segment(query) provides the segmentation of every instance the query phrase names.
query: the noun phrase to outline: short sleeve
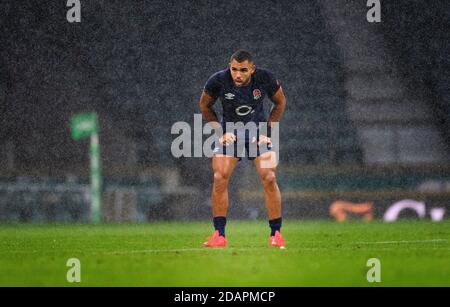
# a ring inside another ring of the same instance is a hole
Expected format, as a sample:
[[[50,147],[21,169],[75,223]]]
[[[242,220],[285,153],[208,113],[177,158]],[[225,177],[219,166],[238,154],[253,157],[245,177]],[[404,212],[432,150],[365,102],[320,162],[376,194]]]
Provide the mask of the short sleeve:
[[[263,77],[263,81],[265,88],[266,91],[269,97],[272,97],[278,90],[281,86],[280,82],[272,73],[268,71],[264,71]]]
[[[218,98],[220,94],[222,87],[222,83],[219,72],[211,76],[207,81],[204,87],[204,91],[210,96],[214,98]]]

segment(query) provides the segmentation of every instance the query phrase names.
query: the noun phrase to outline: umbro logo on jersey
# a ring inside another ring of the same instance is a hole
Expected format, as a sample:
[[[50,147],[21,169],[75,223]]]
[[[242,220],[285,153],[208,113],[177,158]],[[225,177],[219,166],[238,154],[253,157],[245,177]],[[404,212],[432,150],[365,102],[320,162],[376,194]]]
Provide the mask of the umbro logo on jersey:
[[[228,100],[234,99],[235,95],[231,93],[227,93],[226,95],[225,93],[225,99],[230,99]]]

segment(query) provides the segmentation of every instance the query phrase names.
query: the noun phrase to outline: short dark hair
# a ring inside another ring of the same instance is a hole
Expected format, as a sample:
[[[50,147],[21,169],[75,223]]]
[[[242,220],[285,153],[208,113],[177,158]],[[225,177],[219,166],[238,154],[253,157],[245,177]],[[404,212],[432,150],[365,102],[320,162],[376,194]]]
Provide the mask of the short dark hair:
[[[252,56],[248,51],[242,50],[238,50],[231,56],[230,61],[230,63],[233,59],[235,60],[239,63],[241,63],[247,60],[250,63],[254,62],[253,61]]]

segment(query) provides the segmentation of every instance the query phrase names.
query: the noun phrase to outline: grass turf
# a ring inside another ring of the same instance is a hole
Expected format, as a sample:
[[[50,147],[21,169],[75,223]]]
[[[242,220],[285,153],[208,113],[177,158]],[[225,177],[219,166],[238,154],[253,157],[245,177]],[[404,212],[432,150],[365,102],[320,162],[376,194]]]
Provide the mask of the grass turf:
[[[131,225],[0,225],[0,286],[67,286],[71,285],[92,286],[369,286],[373,285],[390,286],[450,286],[450,222],[403,221],[389,224],[378,222],[351,222],[340,224],[329,221],[284,221],[283,232],[288,245],[285,250],[268,247],[268,224],[262,221],[230,221],[227,226],[228,249],[210,249],[201,247],[201,243],[212,231],[210,222],[162,222]],[[79,258],[81,265],[81,283],[69,284],[66,279],[68,258]],[[378,258],[381,262],[381,282],[370,284],[366,278],[367,271],[371,268],[366,265],[369,258]]]

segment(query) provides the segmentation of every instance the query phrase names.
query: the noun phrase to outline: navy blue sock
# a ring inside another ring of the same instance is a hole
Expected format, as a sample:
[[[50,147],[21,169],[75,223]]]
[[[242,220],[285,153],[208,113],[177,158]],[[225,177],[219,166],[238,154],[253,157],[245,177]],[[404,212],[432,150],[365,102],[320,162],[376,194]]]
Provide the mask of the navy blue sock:
[[[282,219],[281,217],[276,219],[270,220],[269,221],[269,225],[271,229],[271,236],[274,236],[276,231],[280,231],[282,224]]]
[[[214,217],[213,220],[215,230],[217,230],[218,231],[220,236],[225,236],[225,235],[226,217],[221,216],[219,217]]]

